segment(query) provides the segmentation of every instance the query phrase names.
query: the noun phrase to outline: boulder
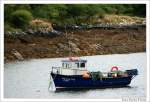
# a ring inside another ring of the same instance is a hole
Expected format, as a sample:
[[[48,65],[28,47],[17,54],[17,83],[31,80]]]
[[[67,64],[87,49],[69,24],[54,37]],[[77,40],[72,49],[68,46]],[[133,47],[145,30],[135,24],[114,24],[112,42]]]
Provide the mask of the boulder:
[[[28,34],[33,35],[35,34],[35,31],[31,29],[28,29],[27,32]]]
[[[69,44],[67,45],[69,45],[72,51],[72,52],[79,53],[77,52],[81,51],[76,44],[70,41],[68,42]]]
[[[57,45],[59,49],[66,50],[68,50],[69,47],[65,44],[59,43]]]
[[[70,41],[66,44],[58,43],[57,45],[60,50],[66,50],[71,52],[78,53],[80,51],[81,51],[76,44],[71,41]]]
[[[19,60],[24,60],[23,56],[16,50],[14,49],[10,52],[14,55],[12,56],[16,56],[14,57],[17,58]]]
[[[23,43],[31,43],[32,41],[32,37],[27,34],[23,32],[18,35],[18,39]]]
[[[102,49],[103,49],[102,45],[100,44],[93,44],[89,46],[91,47],[89,48],[97,50]]]
[[[74,48],[71,50],[75,53],[79,53],[77,52],[82,51],[78,48]]]
[[[77,45],[71,41],[69,41],[68,44],[71,48],[77,48]]]
[[[37,45],[34,43],[30,44],[27,44],[32,47]]]

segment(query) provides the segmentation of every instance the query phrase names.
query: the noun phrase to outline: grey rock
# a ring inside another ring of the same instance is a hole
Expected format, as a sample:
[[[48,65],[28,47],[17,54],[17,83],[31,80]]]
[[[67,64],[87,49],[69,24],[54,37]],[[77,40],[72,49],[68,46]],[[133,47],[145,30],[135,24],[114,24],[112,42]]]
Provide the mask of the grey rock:
[[[58,43],[57,45],[59,49],[67,50],[69,48],[66,44]]]
[[[14,48],[11,52],[17,59],[22,61],[23,60],[24,60],[23,56],[16,50]]]
[[[31,43],[32,41],[32,37],[28,35],[24,32],[22,32],[18,37],[19,40],[24,43]]]

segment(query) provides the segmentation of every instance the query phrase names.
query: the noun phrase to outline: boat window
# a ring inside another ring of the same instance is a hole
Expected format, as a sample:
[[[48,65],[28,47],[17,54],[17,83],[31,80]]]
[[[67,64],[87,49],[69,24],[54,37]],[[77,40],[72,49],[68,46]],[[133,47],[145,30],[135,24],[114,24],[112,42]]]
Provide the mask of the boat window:
[[[72,67],[71,63],[68,63],[68,68],[71,68]]]
[[[68,68],[68,64],[66,62],[66,68]]]
[[[76,67],[79,68],[79,63],[75,63]]]
[[[81,67],[85,67],[85,63],[81,63],[80,66]]]
[[[63,69],[65,66],[65,64],[63,62],[62,65]]]
[[[64,68],[71,68],[71,64],[69,63],[64,63]]]

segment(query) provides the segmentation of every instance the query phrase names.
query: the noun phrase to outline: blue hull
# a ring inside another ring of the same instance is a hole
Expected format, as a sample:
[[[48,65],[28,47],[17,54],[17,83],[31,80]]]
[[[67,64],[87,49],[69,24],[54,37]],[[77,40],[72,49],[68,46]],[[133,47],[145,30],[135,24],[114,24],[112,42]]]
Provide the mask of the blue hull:
[[[116,87],[125,86],[129,85],[133,77],[133,76],[122,77],[110,78],[104,78],[96,80],[91,78],[87,79],[85,79],[81,76],[83,75],[73,75],[69,76],[65,75],[61,75],[52,73],[51,74],[52,77],[56,88],[94,88],[109,87]]]

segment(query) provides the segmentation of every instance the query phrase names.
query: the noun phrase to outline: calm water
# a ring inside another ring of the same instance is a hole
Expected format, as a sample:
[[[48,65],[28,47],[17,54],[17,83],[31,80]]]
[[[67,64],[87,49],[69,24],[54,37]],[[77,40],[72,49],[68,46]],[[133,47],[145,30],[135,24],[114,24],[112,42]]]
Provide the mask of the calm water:
[[[99,71],[97,70],[104,71],[110,71],[111,67],[114,66],[119,66],[121,70],[136,68],[139,70],[139,75],[133,79],[130,85],[130,87],[118,88],[94,89],[80,90],[63,90],[55,92],[52,92],[48,90],[49,82],[49,72],[52,66],[59,66],[61,65],[60,61],[64,58],[40,59],[35,59],[19,62],[6,63],[5,65],[4,72],[4,97],[7,98],[121,98],[130,96],[141,97],[146,97],[146,53],[134,53],[132,54],[125,54],[105,55],[91,56],[83,57],[83,59],[87,59],[88,61],[88,69],[91,71]]]

